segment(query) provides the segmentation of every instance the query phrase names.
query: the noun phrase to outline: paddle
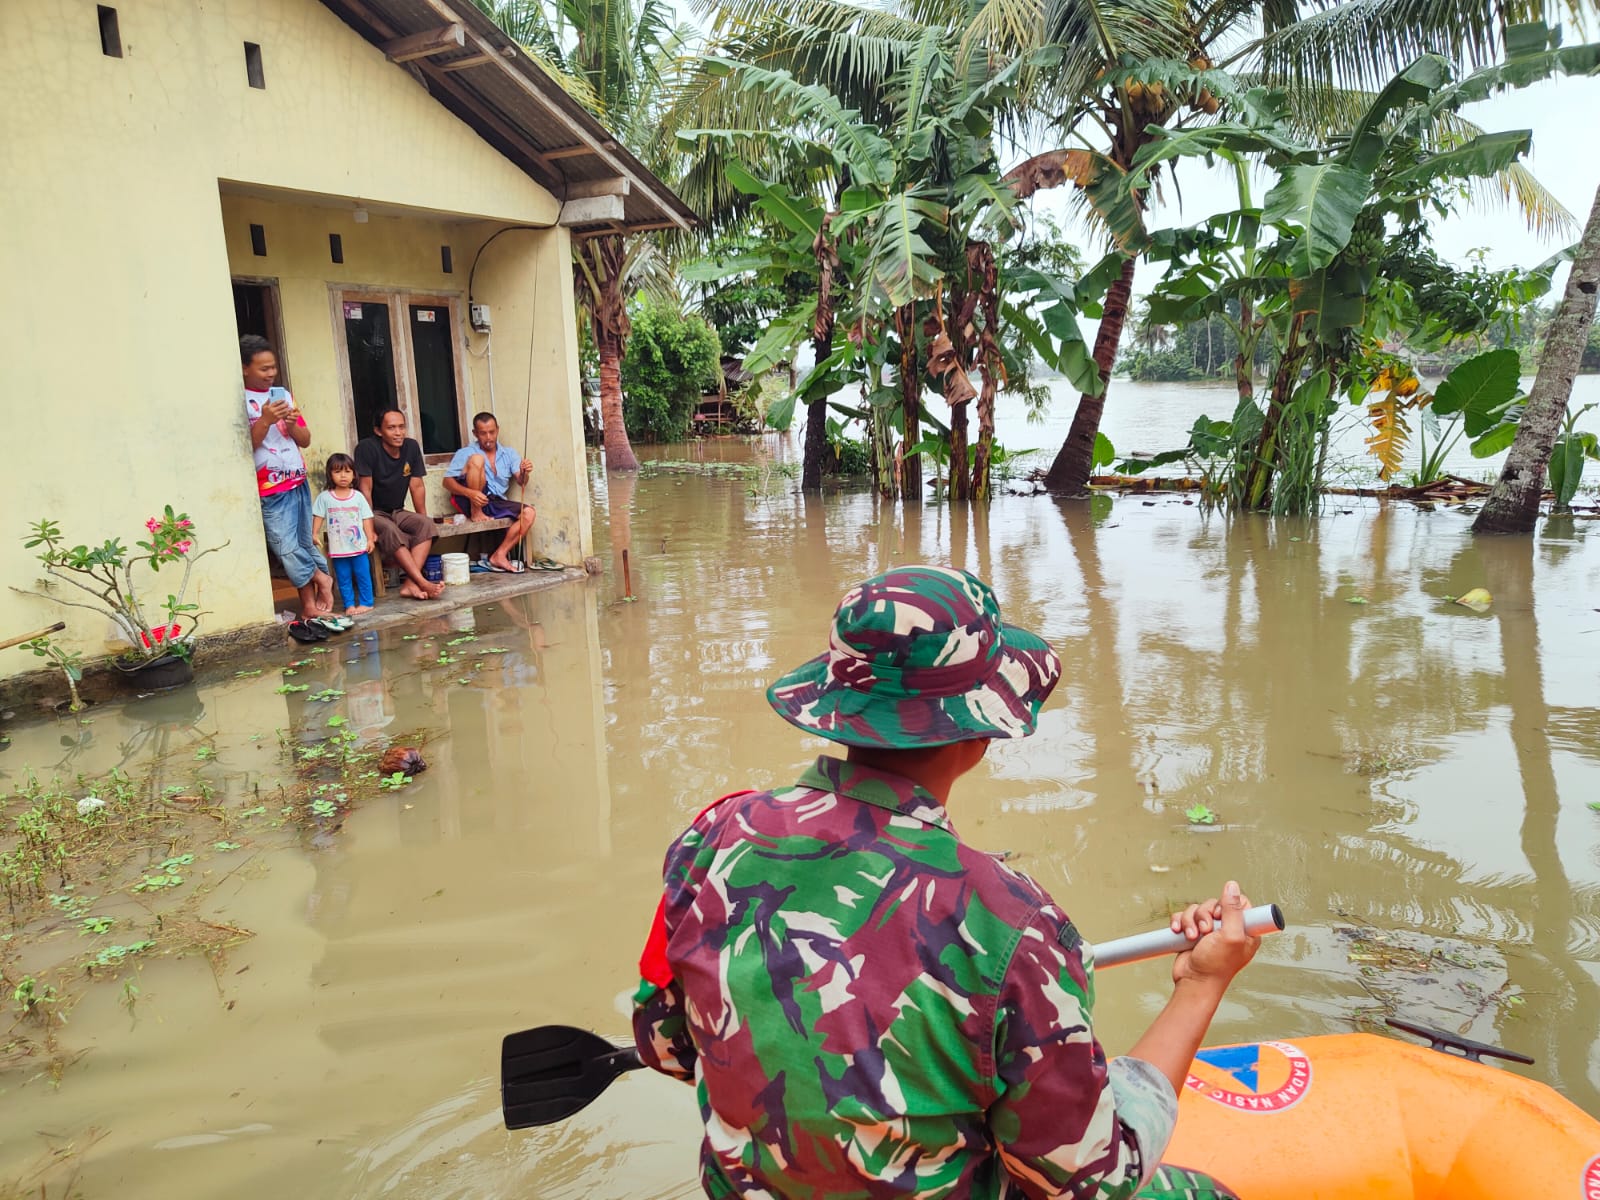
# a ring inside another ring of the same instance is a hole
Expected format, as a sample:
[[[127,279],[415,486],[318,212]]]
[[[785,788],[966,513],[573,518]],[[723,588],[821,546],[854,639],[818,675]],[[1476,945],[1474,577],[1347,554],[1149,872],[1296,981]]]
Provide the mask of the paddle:
[[[504,1120],[508,1130],[551,1124],[572,1115],[596,1099],[620,1074],[643,1066],[634,1047],[618,1047],[588,1030],[555,1024],[509,1034],[502,1040],[501,1087]],[[1190,949],[1193,944],[1182,934],[1166,928],[1111,941],[1093,948],[1095,967],[1115,966]],[[1281,912],[1274,903],[1250,908],[1244,914],[1246,932],[1254,936],[1280,931],[1286,926]]]

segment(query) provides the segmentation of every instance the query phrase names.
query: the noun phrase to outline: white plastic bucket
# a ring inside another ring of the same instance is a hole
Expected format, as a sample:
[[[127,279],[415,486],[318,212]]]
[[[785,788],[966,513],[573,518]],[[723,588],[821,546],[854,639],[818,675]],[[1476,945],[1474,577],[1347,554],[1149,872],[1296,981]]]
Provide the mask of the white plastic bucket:
[[[465,584],[469,582],[470,575],[468,554],[462,553],[446,553],[441,556],[443,573],[442,582],[447,585]]]

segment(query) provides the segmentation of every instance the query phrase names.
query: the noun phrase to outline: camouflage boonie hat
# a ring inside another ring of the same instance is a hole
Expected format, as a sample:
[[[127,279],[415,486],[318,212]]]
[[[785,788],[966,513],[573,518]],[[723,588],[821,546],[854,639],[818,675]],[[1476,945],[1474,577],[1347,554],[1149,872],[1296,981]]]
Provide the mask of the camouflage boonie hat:
[[[768,702],[790,723],[832,741],[857,746],[908,749],[982,738],[1018,739],[1033,733],[1038,710],[1060,677],[1060,659],[1041,638],[1001,621],[998,604],[989,586],[969,573],[936,566],[899,567],[859,584],[843,597],[834,614],[829,651],[781,677],[767,691]]]

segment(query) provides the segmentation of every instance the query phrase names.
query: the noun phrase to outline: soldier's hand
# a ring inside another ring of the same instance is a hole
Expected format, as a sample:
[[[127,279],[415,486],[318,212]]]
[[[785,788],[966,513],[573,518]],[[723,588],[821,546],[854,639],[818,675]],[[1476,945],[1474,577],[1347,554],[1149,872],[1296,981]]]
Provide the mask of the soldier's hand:
[[[1221,900],[1213,899],[1191,906],[1172,917],[1172,930],[1184,932],[1194,943],[1194,948],[1175,957],[1172,973],[1174,983],[1193,982],[1225,989],[1235,976],[1253,957],[1261,939],[1248,935],[1244,928],[1244,912],[1251,906],[1235,881],[1225,884]]]

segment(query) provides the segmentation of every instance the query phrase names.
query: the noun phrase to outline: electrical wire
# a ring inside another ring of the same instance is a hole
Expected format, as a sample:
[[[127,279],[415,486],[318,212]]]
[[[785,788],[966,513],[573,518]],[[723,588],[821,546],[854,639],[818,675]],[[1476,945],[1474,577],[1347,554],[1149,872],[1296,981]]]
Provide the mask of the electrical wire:
[[[469,270],[468,291],[469,307],[473,299],[473,283],[479,260],[487,247],[504,233],[521,230],[534,231],[546,231],[556,227],[557,221],[546,224],[526,224],[508,225],[498,230],[488,238],[478,247]]]

